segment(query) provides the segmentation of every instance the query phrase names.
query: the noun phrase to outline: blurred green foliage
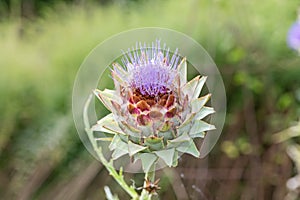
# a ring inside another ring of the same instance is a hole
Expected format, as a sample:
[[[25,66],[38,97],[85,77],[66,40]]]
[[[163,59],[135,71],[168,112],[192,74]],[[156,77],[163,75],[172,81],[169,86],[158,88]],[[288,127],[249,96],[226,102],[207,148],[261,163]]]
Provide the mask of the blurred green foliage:
[[[273,146],[271,138],[271,134],[287,127],[300,116],[300,61],[298,55],[286,47],[286,34],[290,25],[295,21],[298,3],[296,0],[286,1],[256,0],[250,1],[230,0],[198,1],[194,0],[182,1],[127,1],[123,0],[103,5],[96,2],[74,1],[64,3],[56,1],[49,4],[40,3],[32,17],[23,17],[20,8],[20,1],[5,1],[1,2],[0,43],[0,157],[0,192],[5,199],[103,199],[103,183],[99,179],[107,176],[106,172],[97,167],[85,149],[78,137],[72,121],[71,110],[71,98],[73,82],[77,71],[85,56],[99,43],[112,35],[128,29],[149,26],[156,26],[178,30],[192,37],[205,47],[215,61],[223,77],[227,92],[228,114],[223,135],[212,153],[211,166],[215,168],[220,167],[235,167],[232,160],[241,161],[246,158],[251,163],[253,157],[261,159],[256,165],[267,162],[265,166],[282,167],[286,173],[275,174],[278,181],[264,181],[262,190],[266,190],[265,199],[271,199],[273,193],[277,191],[278,199],[285,194],[285,188],[280,180],[290,177],[293,172],[291,166],[277,163],[272,155],[281,155],[283,162],[287,162],[285,158],[285,151]],[[247,182],[234,192],[226,199],[240,199],[247,187]],[[223,186],[211,184],[207,192],[220,190],[211,194],[217,196],[224,191]],[[164,190],[165,198],[171,198],[169,190]]]

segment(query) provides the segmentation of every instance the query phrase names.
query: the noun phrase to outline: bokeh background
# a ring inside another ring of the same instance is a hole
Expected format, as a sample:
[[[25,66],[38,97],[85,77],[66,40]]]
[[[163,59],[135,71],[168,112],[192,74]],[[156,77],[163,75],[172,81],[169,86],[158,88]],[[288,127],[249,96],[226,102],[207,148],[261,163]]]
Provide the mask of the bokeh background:
[[[129,0],[90,0],[0,0],[0,7],[0,195],[0,199],[96,199],[100,200],[105,199],[103,188],[106,184],[122,199],[129,199],[98,161],[89,154],[80,140],[75,129],[71,113],[71,99],[73,82],[80,65],[87,54],[98,44],[107,38],[122,31],[134,28],[149,26],[169,28],[185,33],[199,42],[209,53],[217,65],[223,77],[227,95],[227,114],[225,126],[219,141],[209,156],[201,161],[185,156],[177,169],[166,169],[160,172],[162,189],[159,193],[161,199],[219,199],[224,200],[247,199],[299,199],[299,183],[286,184],[289,179],[297,175],[297,162],[300,158],[300,154],[288,150],[299,142],[300,128],[297,124],[300,114],[300,60],[298,54],[287,47],[286,36],[289,28],[296,19],[299,2],[295,0],[254,0],[250,1],[242,0],[167,0],[163,1]],[[128,183],[133,177],[140,186],[143,176],[139,175],[125,174]],[[207,176],[202,176],[201,162],[208,166]]]

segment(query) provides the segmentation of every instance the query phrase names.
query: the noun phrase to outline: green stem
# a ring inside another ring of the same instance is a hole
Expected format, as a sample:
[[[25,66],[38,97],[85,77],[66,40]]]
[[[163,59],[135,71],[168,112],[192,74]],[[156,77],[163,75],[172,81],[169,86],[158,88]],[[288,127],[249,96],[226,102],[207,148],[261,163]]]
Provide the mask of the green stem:
[[[145,175],[145,178],[149,179],[152,183],[153,182],[155,181],[155,175],[156,161],[151,167],[149,171],[149,173],[148,171]]]
[[[151,180],[149,181],[154,182],[155,180],[155,171],[156,161],[151,167],[149,171],[150,172],[145,173],[144,182],[144,187],[146,187],[146,180]],[[151,200],[152,194],[151,194],[146,190],[144,188],[141,194],[140,200]]]
[[[143,189],[143,190],[139,199],[140,200],[151,200],[152,194],[149,194],[149,192]]]
[[[93,136],[93,132],[90,128],[90,126],[88,116],[88,107],[91,101],[92,97],[92,95],[90,95],[85,104],[83,112],[83,116],[85,128],[86,131],[90,141],[91,141],[93,148],[96,152],[99,158],[102,163],[106,168],[109,172],[110,174],[125,191],[131,196],[132,200],[136,200],[139,199],[139,195],[138,194],[133,187],[128,186],[124,179],[122,172],[122,168],[121,168],[119,173],[117,172],[113,166],[113,164],[112,159],[109,163],[105,158],[104,155],[103,155],[101,147],[98,147],[96,141],[95,141]]]
[[[106,195],[107,200],[119,200],[117,196],[113,196],[108,186],[104,186],[104,190]]]
[[[134,200],[138,199],[139,196],[133,187],[128,186],[124,179],[124,177],[122,173],[122,168],[121,168],[119,173],[117,172],[113,166],[112,161],[108,162],[107,161],[104,157],[102,153],[102,149],[100,147],[96,149],[97,154],[100,160],[109,172],[110,174],[117,182],[131,197]]]

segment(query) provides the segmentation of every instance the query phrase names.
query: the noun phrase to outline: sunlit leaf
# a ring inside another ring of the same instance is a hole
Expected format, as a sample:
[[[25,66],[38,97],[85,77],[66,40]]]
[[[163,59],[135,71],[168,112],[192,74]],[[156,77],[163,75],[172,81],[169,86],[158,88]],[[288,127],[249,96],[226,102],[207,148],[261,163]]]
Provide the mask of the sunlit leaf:
[[[148,148],[146,147],[135,144],[130,141],[128,143],[128,148],[129,156],[132,156],[137,153],[146,149]]]
[[[115,150],[114,150],[112,155],[112,159],[115,160],[128,153],[128,144],[124,143],[126,142],[120,141],[118,142],[117,142]]]
[[[141,153],[143,154],[139,154],[139,158],[141,159],[142,165],[144,172],[147,172],[145,173],[149,172],[149,171],[157,159],[157,156],[152,153]]]
[[[204,76],[199,79],[201,80],[199,80],[197,85],[194,91],[194,93],[192,97],[192,99],[194,99],[198,98],[200,94],[204,84],[206,82],[207,76]]]
[[[171,167],[173,163],[173,159],[175,151],[175,149],[173,148],[169,149],[159,151],[155,151],[155,154],[160,158],[170,167]]]
[[[150,146],[148,147],[152,150],[159,150],[163,148],[164,147],[163,138],[161,137],[149,137],[145,139],[145,145]]]
[[[191,101],[192,111],[194,113],[195,113],[199,112],[202,107],[207,103],[211,96],[211,94],[208,94],[204,96]]]
[[[180,77],[180,84],[182,85],[186,84],[187,80],[187,64],[185,56],[181,61],[178,67],[178,69]]]
[[[198,111],[195,117],[195,120],[200,120],[209,115],[215,113],[215,111],[212,107],[208,107],[204,106],[200,109],[199,113]]]
[[[201,120],[195,120],[195,121],[192,126],[190,130],[189,135],[194,135],[198,133],[200,133],[205,131],[214,130],[215,128],[215,126],[207,123]]]
[[[199,157],[200,155],[200,153],[197,148],[194,142],[192,141],[188,142],[186,142],[181,144],[180,146],[175,149],[178,151],[184,153],[190,154],[194,156],[195,157]]]

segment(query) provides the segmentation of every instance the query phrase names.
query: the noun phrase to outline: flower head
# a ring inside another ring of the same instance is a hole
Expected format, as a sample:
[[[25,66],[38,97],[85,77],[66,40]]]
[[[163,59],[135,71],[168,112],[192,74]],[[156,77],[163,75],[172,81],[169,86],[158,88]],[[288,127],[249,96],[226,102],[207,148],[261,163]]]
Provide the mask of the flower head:
[[[146,95],[154,97],[158,95],[167,93],[172,86],[175,77],[177,73],[176,68],[178,64],[179,56],[175,53],[170,60],[169,57],[169,48],[167,51],[165,45],[163,50],[160,49],[160,44],[158,40],[154,46],[153,42],[151,47],[147,47],[145,43],[143,47],[140,43],[140,49],[136,48],[132,53],[129,49],[123,59],[123,64],[127,69],[129,75],[127,79],[128,84],[137,91],[139,91],[142,95]]]
[[[115,85],[115,90],[95,90],[94,93],[101,101],[112,113],[101,119],[92,129],[94,131],[100,131],[112,134],[112,141],[110,145],[110,150],[113,151],[112,158],[116,159],[128,153],[135,160],[141,159],[144,171],[149,171],[151,167],[158,159],[162,159],[168,166],[177,166],[178,153],[187,153],[197,157],[200,155],[193,140],[195,138],[204,137],[206,131],[216,128],[201,119],[214,112],[213,108],[204,106],[210,97],[211,94],[198,98],[207,77],[198,76],[187,83],[187,63],[185,58],[181,58],[176,51],[172,54],[165,44],[162,50],[158,40],[155,44],[149,45],[138,45],[136,49],[128,50],[124,55],[122,59],[123,66],[117,63],[113,63],[112,77]]]
[[[287,43],[289,47],[293,49],[298,51],[300,48],[300,22],[298,21],[296,22],[290,27],[287,38]]]

